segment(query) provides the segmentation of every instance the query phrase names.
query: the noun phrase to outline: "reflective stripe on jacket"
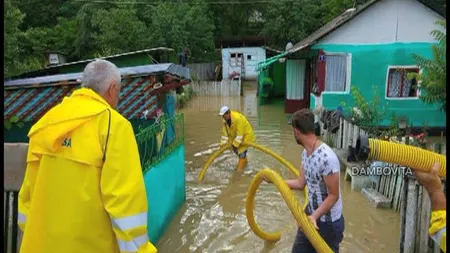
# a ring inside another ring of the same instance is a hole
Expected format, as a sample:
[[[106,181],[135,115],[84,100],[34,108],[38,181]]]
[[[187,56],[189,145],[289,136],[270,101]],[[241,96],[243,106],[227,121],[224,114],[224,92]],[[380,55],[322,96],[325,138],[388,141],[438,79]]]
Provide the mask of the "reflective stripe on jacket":
[[[238,152],[239,154],[245,151],[247,147],[241,145],[241,143],[255,143],[255,138],[252,127],[246,117],[242,114],[236,111],[231,111],[231,127],[223,120],[222,132],[221,143],[223,144],[228,141],[231,142],[234,147],[238,148]]]
[[[31,129],[28,135],[30,139],[27,160],[27,168],[23,184],[19,194],[19,225],[24,232],[20,253],[97,253],[101,252],[122,253],[154,253],[158,250],[149,242],[147,233],[147,199],[136,140],[130,122],[109,106],[106,101],[90,89],[81,88],[46,113]]]

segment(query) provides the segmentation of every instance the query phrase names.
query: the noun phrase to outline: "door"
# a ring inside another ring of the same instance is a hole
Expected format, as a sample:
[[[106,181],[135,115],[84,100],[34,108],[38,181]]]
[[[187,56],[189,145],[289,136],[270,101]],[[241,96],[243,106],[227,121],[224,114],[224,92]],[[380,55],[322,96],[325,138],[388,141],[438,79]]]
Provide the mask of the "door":
[[[309,89],[306,84],[307,68],[306,60],[303,59],[299,60],[286,60],[286,90],[285,109],[285,113],[291,114],[300,109],[309,108]]]

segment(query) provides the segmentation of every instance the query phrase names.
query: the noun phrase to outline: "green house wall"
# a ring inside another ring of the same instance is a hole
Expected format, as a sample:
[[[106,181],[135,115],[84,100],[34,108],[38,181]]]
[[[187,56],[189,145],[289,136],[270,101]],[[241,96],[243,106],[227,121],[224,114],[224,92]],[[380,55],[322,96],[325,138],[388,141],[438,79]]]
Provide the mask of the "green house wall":
[[[413,53],[432,59],[432,43],[394,43],[392,44],[362,45],[328,45],[324,44],[314,46],[313,49],[321,49],[326,52],[347,53],[351,53],[351,86],[357,86],[364,97],[368,101],[372,100],[375,95],[373,90],[373,86],[377,86],[381,105],[386,103],[389,114],[382,125],[388,125],[390,121],[390,117],[394,112],[397,117],[406,116],[411,124],[415,126],[421,126],[426,125],[432,127],[441,127],[446,125],[446,117],[445,113],[439,110],[437,105],[429,105],[424,103],[419,99],[386,99],[386,80],[389,66],[398,66],[417,65],[412,56]],[[322,93],[322,105],[327,109],[336,109],[343,101],[347,106],[354,106],[354,102],[350,92],[342,94],[325,93]],[[315,100],[313,95],[311,95],[311,108],[315,108]]]
[[[286,93],[286,64],[285,62],[281,63],[280,62],[276,62],[270,66],[270,75],[272,78],[274,82],[274,94],[272,94],[276,97],[284,97]]]

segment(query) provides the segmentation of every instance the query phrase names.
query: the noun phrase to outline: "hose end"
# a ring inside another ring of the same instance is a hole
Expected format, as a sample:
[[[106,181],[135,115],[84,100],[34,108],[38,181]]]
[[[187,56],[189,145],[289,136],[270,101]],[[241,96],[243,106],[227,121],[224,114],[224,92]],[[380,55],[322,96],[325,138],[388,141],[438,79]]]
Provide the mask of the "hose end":
[[[368,159],[370,151],[369,139],[367,135],[360,135],[357,140],[354,152],[355,150],[355,156],[357,161],[364,161]]]

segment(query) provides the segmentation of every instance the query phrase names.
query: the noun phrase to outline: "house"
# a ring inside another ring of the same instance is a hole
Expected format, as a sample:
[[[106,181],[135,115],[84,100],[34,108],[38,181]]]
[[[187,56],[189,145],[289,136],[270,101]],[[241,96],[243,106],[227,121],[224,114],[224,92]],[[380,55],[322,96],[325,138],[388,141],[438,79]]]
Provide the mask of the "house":
[[[389,112],[399,117],[406,117],[413,126],[445,127],[446,123],[446,114],[438,110],[438,105],[429,105],[422,102],[419,98],[420,92],[411,87],[411,81],[407,77],[407,73],[414,72],[422,72],[413,59],[412,54],[417,54],[428,58],[432,58],[432,45],[436,43],[431,31],[439,27],[434,22],[445,18],[436,8],[427,6],[422,1],[412,0],[373,0],[357,8],[349,9],[286,51],[259,64],[258,69],[262,71],[272,68],[275,62],[284,63],[286,74],[285,113],[290,114],[301,108],[314,108],[321,106],[329,110],[337,109],[343,102],[348,106],[355,105],[350,91],[352,86],[357,87],[368,102],[375,96],[373,86],[378,88],[378,95],[381,103],[387,103]],[[388,118],[380,124],[385,127],[390,123]]]
[[[149,228],[149,238],[155,244],[185,200],[184,139],[184,124],[183,115],[175,115],[175,99],[171,92],[191,81],[189,70],[179,65],[169,63],[121,68],[122,84],[119,106],[115,109],[131,122],[136,136],[146,189],[148,193],[149,212],[148,216]],[[62,99],[80,87],[81,72],[76,73],[63,74],[17,79],[4,82],[4,122],[14,117],[18,118],[20,122],[24,123],[23,127],[14,126],[11,130],[4,128],[4,134],[5,142],[28,142],[27,134],[34,123],[38,120],[51,108],[62,101]],[[166,180],[169,174],[172,180]]]
[[[236,48],[222,48],[222,73],[223,79],[232,79],[236,77],[241,77],[242,80],[257,80],[257,74],[256,67],[258,62],[265,61],[266,57],[266,52],[265,48],[261,47],[240,47]]]

